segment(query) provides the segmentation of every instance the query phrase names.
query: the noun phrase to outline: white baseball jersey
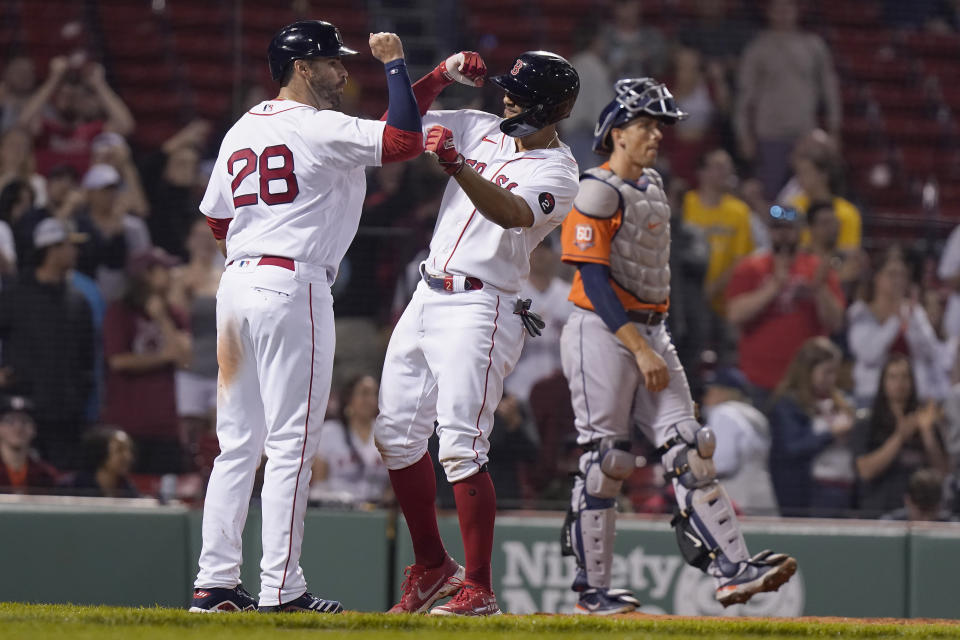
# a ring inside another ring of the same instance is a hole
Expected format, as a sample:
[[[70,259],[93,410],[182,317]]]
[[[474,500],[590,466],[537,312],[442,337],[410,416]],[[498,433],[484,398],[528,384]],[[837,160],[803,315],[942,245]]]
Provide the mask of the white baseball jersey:
[[[485,112],[470,110],[454,111],[430,111],[423,118],[424,131],[437,124],[452,130],[457,149],[480,175],[524,199],[534,214],[534,224],[528,228],[505,229],[485,218],[455,181],[450,180],[443,197],[426,264],[429,271],[474,277],[505,292],[516,293],[529,272],[529,254],[550,231],[561,222],[571,208],[578,186],[578,167],[568,147],[561,143],[559,147],[517,152],[514,139],[499,130],[502,118]]]
[[[332,279],[357,230],[366,188],[364,166],[380,166],[382,138],[385,122],[355,118],[333,110],[321,110],[293,101],[279,99],[261,102],[243,115],[226,134],[200,209],[208,218],[233,218],[227,236],[228,262],[244,257],[266,255],[279,256],[327,268]]]

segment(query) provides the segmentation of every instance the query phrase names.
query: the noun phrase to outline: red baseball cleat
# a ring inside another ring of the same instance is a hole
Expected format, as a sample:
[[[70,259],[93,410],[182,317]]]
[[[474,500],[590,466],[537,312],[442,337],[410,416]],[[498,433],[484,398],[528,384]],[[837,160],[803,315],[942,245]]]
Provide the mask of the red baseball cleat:
[[[450,601],[431,610],[431,615],[479,616],[497,615],[501,614],[493,592],[481,586],[465,582],[459,584],[459,590]]]
[[[442,598],[452,595],[459,589],[464,577],[464,568],[448,555],[443,563],[439,567],[427,569],[421,565],[415,564],[407,566],[405,570],[406,579],[402,586],[402,593],[400,601],[390,609],[387,613],[425,613],[433,603]]]

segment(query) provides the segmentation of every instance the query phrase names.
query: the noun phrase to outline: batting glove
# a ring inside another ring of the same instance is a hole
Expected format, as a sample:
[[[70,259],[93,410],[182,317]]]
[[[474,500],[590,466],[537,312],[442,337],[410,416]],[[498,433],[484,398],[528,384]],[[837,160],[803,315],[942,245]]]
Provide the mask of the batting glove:
[[[488,71],[482,58],[477,52],[463,51],[450,56],[437,67],[444,79],[450,82],[456,81],[467,86],[479,87],[483,86]]]
[[[530,311],[532,299],[518,299],[515,304],[514,314],[519,315],[527,332],[533,337],[537,337],[542,335],[542,330],[546,324],[541,317],[537,313]]]
[[[437,158],[442,169],[450,176],[455,176],[464,168],[464,157],[456,150],[452,131],[442,126],[433,126],[427,132],[427,136],[424,145],[425,152]]]

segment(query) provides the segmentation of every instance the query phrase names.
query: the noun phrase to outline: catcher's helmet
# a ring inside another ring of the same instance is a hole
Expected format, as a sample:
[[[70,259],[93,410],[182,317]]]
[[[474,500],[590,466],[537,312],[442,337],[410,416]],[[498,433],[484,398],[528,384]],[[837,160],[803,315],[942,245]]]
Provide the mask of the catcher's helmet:
[[[493,82],[502,88],[523,111],[518,115],[503,121],[499,128],[505,133],[513,137],[524,137],[569,116],[580,89],[579,77],[573,66],[561,56],[545,51],[531,51],[520,54],[510,72],[490,78]]]
[[[602,111],[595,128],[593,150],[602,154],[610,154],[613,149],[610,133],[613,128],[621,127],[641,116],[648,116],[667,124],[673,124],[687,117],[687,113],[679,109],[672,95],[664,84],[658,82],[652,78],[630,78],[618,80],[615,84],[616,97]]]
[[[272,39],[268,47],[268,60],[272,79],[280,82],[289,63],[295,60],[318,57],[327,57],[331,58],[354,55],[358,52],[344,46],[339,30],[328,22],[316,20],[308,20],[295,22],[282,28]]]

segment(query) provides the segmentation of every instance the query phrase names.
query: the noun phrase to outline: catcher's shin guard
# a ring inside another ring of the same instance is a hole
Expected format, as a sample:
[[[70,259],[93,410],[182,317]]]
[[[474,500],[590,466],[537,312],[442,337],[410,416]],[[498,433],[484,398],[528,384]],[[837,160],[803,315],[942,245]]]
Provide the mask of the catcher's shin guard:
[[[718,481],[712,457],[715,447],[715,439],[712,431],[693,420],[686,420],[670,427],[668,439],[659,449],[666,472],[665,478],[673,481],[677,500],[680,510],[672,521],[682,555],[689,564],[715,575],[726,575],[735,570],[738,564],[748,559],[749,555],[730,499]]]
[[[573,586],[573,590],[580,591],[590,588],[609,589],[616,518],[615,498],[619,495],[623,481],[636,468],[637,458],[628,451],[630,443],[611,439],[597,441],[581,456],[580,463],[581,472],[576,479],[571,500],[571,505],[566,518],[561,539],[563,554],[576,556],[579,574]]]

